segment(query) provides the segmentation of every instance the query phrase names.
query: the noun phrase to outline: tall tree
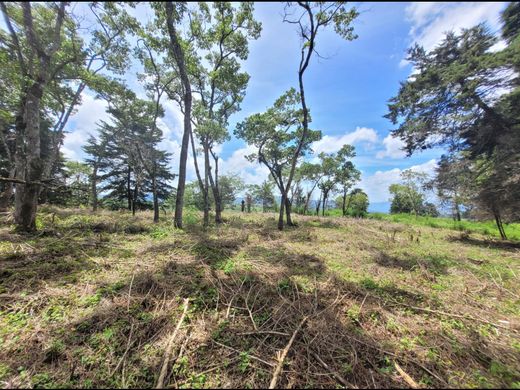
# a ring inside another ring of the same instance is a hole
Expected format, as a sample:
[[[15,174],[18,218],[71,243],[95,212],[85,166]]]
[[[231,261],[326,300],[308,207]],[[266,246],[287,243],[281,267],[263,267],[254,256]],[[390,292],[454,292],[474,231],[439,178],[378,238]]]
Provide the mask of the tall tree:
[[[316,38],[320,30],[330,25],[333,25],[335,32],[345,39],[350,41],[358,38],[353,32],[352,21],[359,15],[355,8],[348,9],[345,2],[297,2],[299,16],[292,13],[293,4],[289,1],[285,8],[285,12],[284,21],[293,24],[298,25],[298,30],[301,41],[301,56],[298,71],[298,78],[300,101],[303,113],[302,130],[293,155],[287,180],[286,187],[282,193],[282,199],[291,186],[298,159],[302,150],[308,141],[309,131],[309,110],[307,106],[304,87],[303,76],[309,65],[311,57],[316,51]],[[278,229],[283,230],[283,218],[278,221]],[[279,211],[283,216],[283,209]]]
[[[33,14],[33,6],[28,2],[21,4],[22,20],[15,17],[16,10],[2,2],[0,6],[10,35],[10,42],[16,53],[22,82],[20,90],[20,108],[16,120],[16,149],[15,164],[17,184],[15,196],[15,219],[18,229],[30,232],[36,229],[35,222],[38,196],[41,183],[43,162],[41,158],[40,121],[40,114],[42,98],[50,82],[71,59],[67,57],[63,59],[57,54],[60,49],[64,33],[64,27],[68,28],[69,23],[64,23],[66,18],[66,3],[53,4],[45,6],[39,4],[37,12],[45,17],[45,23],[41,24],[35,21]],[[26,45],[23,46],[19,35],[23,35]],[[47,24],[50,18],[54,19],[54,23]]]
[[[240,71],[240,61],[246,60],[248,56],[248,43],[250,39],[258,39],[262,25],[253,18],[254,3],[241,2],[237,7],[229,2],[216,2],[211,9],[201,5],[201,12],[206,15],[197,20],[207,20],[210,24],[208,28],[194,29],[199,52],[205,53],[206,67],[200,62],[198,70],[194,76],[195,92],[199,93],[200,99],[195,105],[194,113],[197,123],[195,132],[199,138],[202,149],[204,161],[204,179],[200,178],[206,206],[204,210],[204,225],[207,226],[209,219],[209,191],[210,187],[213,194],[215,206],[215,220],[217,224],[222,222],[221,212],[223,207],[220,190],[218,172],[219,157],[216,149],[217,145],[229,139],[227,128],[229,117],[240,109],[240,104],[244,97],[249,78],[248,74]]]
[[[504,35],[510,44],[498,53],[489,49],[498,41],[485,25],[480,25],[464,30],[460,34],[448,33],[443,41],[430,52],[417,45],[409,49],[409,59],[418,71],[401,85],[398,95],[390,100],[388,118],[399,127],[392,132],[405,142],[408,154],[438,145],[447,146],[450,153],[464,152],[464,156],[471,162],[472,170],[477,172],[474,182],[479,183],[480,205],[491,212],[503,237],[502,219],[505,213],[514,218],[514,209],[510,206],[516,202],[516,194],[520,189],[520,179],[517,174],[520,162],[518,157],[519,131],[518,104],[519,100],[518,77],[515,71],[520,63],[520,47],[515,34],[515,9],[518,5],[508,6],[504,15]]]
[[[182,221],[184,200],[184,194],[186,183],[186,172],[189,142],[192,129],[192,88],[187,67],[186,50],[188,44],[182,38],[177,28],[182,22],[187,10],[186,3],[176,3],[168,1],[164,3],[153,3],[152,6],[155,11],[157,27],[162,27],[165,23],[169,40],[168,51],[175,64],[181,83],[182,108],[184,116],[184,128],[181,146],[177,189],[175,203],[174,227],[182,229],[183,225]]]

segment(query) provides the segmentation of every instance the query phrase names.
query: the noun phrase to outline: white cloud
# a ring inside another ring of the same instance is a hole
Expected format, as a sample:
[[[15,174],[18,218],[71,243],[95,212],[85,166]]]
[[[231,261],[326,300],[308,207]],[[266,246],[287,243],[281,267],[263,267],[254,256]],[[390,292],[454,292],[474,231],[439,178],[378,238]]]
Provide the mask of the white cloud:
[[[386,157],[389,157],[395,159],[402,158],[406,156],[406,152],[402,150],[405,145],[405,143],[399,138],[394,137],[390,134],[384,138],[383,143],[385,147],[385,151],[381,151],[376,154],[376,158],[379,159]]]
[[[326,135],[320,140],[313,143],[311,147],[316,154],[322,152],[329,153],[338,151],[344,144],[354,144],[362,142],[373,143],[377,142],[377,134],[374,129],[363,127],[356,127],[356,131],[339,136],[332,136]]]
[[[377,203],[388,202],[391,196],[388,190],[390,185],[401,182],[400,175],[403,170],[398,168],[392,168],[394,169],[383,171],[377,171],[373,174],[369,176],[362,175],[362,178],[359,187],[363,189],[367,194],[371,203]],[[422,164],[412,166],[408,168],[417,172],[424,172],[430,176],[433,175],[437,162],[434,158]]]
[[[249,145],[245,147],[235,150],[231,156],[226,160],[222,160],[220,163],[220,169],[222,174],[238,174],[243,179],[246,184],[259,184],[268,178],[269,174],[268,168],[264,165],[254,162],[249,161],[244,157],[256,152],[257,150],[254,146]]]
[[[470,28],[482,22],[486,22],[494,30],[498,29],[500,25],[499,15],[506,2],[413,2],[406,9],[406,14],[407,18],[412,24],[409,34],[413,41],[418,43],[423,46],[428,51],[434,48],[443,38],[446,32],[451,31],[459,32],[464,28]]]
[[[66,133],[62,150],[66,157],[73,160],[79,160],[84,154],[81,148],[85,143],[88,138],[89,134],[97,135],[97,123],[102,120],[110,123],[109,115],[105,112],[107,105],[105,101],[96,99],[87,93],[83,92],[81,96],[82,102],[76,113],[71,116],[69,120],[68,128],[74,128],[70,132]]]

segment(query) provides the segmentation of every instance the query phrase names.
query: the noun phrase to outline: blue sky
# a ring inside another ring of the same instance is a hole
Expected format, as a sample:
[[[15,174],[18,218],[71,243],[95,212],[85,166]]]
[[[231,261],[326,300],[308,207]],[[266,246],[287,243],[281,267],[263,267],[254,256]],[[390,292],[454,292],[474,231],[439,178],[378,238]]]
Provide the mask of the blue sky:
[[[327,59],[313,57],[304,79],[308,103],[313,120],[311,128],[322,130],[325,138],[312,146],[315,151],[335,152],[346,142],[356,146],[357,157],[353,161],[362,173],[362,181],[357,184],[369,194],[371,211],[388,211],[388,186],[398,181],[401,170],[409,168],[431,173],[443,150],[431,150],[406,158],[401,150],[402,143],[388,134],[393,125],[382,116],[387,112],[387,101],[397,93],[400,81],[406,80],[412,70],[405,60],[406,49],[415,41],[430,49],[441,40],[445,31],[469,27],[485,20],[494,32],[499,29],[499,13],[507,3],[425,3],[351,3],[362,12],[353,24],[359,39],[349,42],[340,38],[331,30],[321,31],[317,43],[317,51]],[[294,26],[282,22],[283,3],[256,3],[255,18],[262,22],[263,30],[259,39],[250,43],[250,56],[243,66],[251,77],[241,111],[230,119],[231,135],[236,123],[251,114],[265,110],[285,91],[291,87],[297,87],[297,73],[299,57],[299,39]],[[86,93],[83,97],[84,103],[72,119],[64,146],[65,155],[74,159],[82,159],[81,147],[90,132],[95,134],[95,121],[106,118],[104,102],[94,100],[92,94]],[[220,148],[223,173],[238,173],[248,183],[258,183],[267,177],[267,168],[247,161],[244,156],[254,151],[242,141],[233,137]],[[178,168],[179,146],[182,133],[182,116],[173,102],[163,101],[167,113],[161,124],[165,135],[163,147],[174,153],[172,169]],[[143,22],[153,15],[146,5],[140,5],[133,13]],[[139,92],[135,74],[140,68],[136,62],[127,75],[127,82]],[[190,165],[188,169],[188,181],[195,178],[190,156]]]

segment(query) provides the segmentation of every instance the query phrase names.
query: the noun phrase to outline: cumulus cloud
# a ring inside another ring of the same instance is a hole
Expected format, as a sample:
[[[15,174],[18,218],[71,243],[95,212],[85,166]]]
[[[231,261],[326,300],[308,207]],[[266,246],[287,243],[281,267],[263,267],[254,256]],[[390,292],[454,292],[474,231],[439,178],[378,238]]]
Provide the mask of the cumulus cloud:
[[[409,34],[413,41],[421,45],[428,51],[434,48],[443,38],[446,32],[451,31],[460,32],[461,29],[473,27],[479,23],[485,22],[494,30],[498,29],[500,25],[500,13],[506,3],[500,2],[413,2],[406,9],[406,17],[411,23],[411,28]]]
[[[248,184],[259,184],[268,178],[269,174],[268,168],[264,165],[254,162],[249,161],[244,157],[256,152],[258,150],[253,146],[249,145],[242,148],[235,150],[229,158],[220,162],[220,169],[223,174],[237,174]]]
[[[406,152],[402,150],[405,144],[400,138],[393,137],[390,133],[383,140],[383,144],[386,150],[381,151],[376,154],[376,158],[379,159],[386,157],[391,157],[389,158],[395,159],[402,158],[406,156]]]
[[[368,143],[375,143],[377,140],[377,134],[373,128],[357,127],[355,131],[338,136],[325,135],[322,139],[313,143],[311,147],[316,154],[322,152],[329,153],[336,152],[345,144],[354,144],[363,142]]]
[[[389,201],[391,196],[388,190],[388,188],[391,184],[400,183],[401,181],[400,175],[403,170],[396,168],[392,168],[394,169],[383,171],[380,170],[369,176],[363,175],[359,187],[363,189],[367,194],[371,203],[380,203]],[[437,161],[433,159],[422,164],[409,167],[408,169],[418,172],[423,172],[431,176],[432,176],[437,165]]]
[[[71,116],[66,133],[62,150],[66,157],[73,160],[78,160],[85,155],[81,148],[85,143],[88,138],[89,134],[97,135],[97,123],[102,120],[110,123],[110,116],[105,112],[107,105],[105,101],[96,99],[90,94],[83,92],[81,96],[82,102],[75,114]]]

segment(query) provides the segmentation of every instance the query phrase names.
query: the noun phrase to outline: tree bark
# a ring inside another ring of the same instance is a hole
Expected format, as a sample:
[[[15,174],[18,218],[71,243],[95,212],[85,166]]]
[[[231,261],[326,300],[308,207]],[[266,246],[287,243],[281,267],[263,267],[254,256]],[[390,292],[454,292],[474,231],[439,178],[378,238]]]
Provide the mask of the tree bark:
[[[174,11],[172,2],[165,2],[167,28],[170,39],[170,50],[174,58],[178,68],[184,91],[184,95],[183,99],[184,105],[184,132],[182,140],[180,157],[178,183],[175,206],[174,226],[182,230],[183,224],[182,218],[186,176],[186,170],[188,150],[189,139],[191,131],[191,115],[192,97],[191,86],[186,69],[185,57],[176,32],[173,22],[173,13]]]
[[[159,220],[159,207],[157,191],[157,186],[155,174],[152,178],[152,189],[153,199],[154,215],[153,222],[158,224]]]
[[[287,197],[286,193],[282,193],[280,204],[279,217],[278,224],[278,228],[280,231],[283,230],[284,218],[284,209],[286,201],[286,197]]]
[[[39,185],[33,182],[40,182],[42,171],[42,162],[40,154],[41,150],[40,145],[40,103],[43,93],[43,86],[40,81],[36,81],[28,90],[25,108],[25,128],[26,150],[26,163],[25,172],[21,172],[23,179],[31,183],[21,184],[17,185],[15,200],[15,221],[19,229],[24,231],[31,232],[36,230],[36,222],[37,201],[39,193]]]
[[[285,202],[286,218],[288,227],[289,226],[295,226],[293,222],[292,223],[291,212],[291,202],[288,197],[286,197]]]
[[[501,239],[506,240],[507,238],[503,225],[502,221],[501,216],[498,210],[495,208],[493,211],[493,212],[497,226],[498,229],[501,237]]]
[[[205,136],[203,140],[204,158],[205,167],[204,172],[204,190],[203,195],[204,205],[204,209],[203,226],[206,227],[209,225],[209,172],[210,168],[209,159],[209,153],[208,149],[207,140]]]
[[[346,210],[347,212],[346,205],[346,199],[347,193],[346,189],[343,190],[342,207],[342,214],[344,218],[346,215]]]
[[[132,211],[132,201],[131,182],[131,169],[129,165],[127,172],[127,194],[128,206],[128,210]]]
[[[94,165],[93,170],[91,181],[92,204],[92,208],[95,213],[97,210],[98,205],[97,192],[97,165]]]

